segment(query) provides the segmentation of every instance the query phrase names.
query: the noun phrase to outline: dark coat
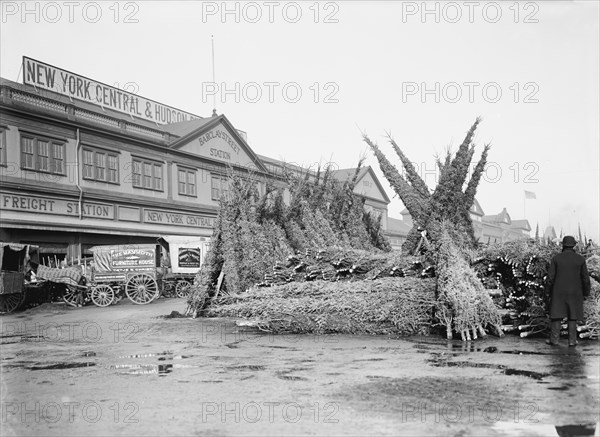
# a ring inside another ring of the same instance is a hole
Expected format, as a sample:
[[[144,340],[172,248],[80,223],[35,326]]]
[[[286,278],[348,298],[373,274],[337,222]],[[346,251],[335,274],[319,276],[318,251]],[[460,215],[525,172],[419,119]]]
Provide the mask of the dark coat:
[[[567,318],[573,320],[583,320],[583,300],[584,296],[589,296],[590,292],[590,278],[584,258],[578,254],[571,248],[564,248],[563,252],[554,256],[551,262],[547,278],[547,289],[550,293],[550,318],[557,319]]]

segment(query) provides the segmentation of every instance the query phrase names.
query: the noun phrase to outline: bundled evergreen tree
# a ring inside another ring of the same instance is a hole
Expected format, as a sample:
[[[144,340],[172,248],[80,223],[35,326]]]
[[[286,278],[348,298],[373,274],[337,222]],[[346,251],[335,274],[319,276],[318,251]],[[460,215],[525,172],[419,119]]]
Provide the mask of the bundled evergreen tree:
[[[394,140],[390,138],[392,146],[402,162],[406,176],[402,175],[391,163],[377,145],[364,134],[363,139],[369,146],[378,160],[381,170],[408,210],[414,222],[414,226],[403,246],[403,250],[411,252],[415,250],[420,238],[418,227],[425,228],[432,239],[440,238],[435,232],[439,227],[432,224],[447,220],[454,224],[460,231],[457,235],[463,245],[475,246],[474,232],[469,212],[475,199],[475,194],[486,164],[489,145],[485,146],[468,182],[467,178],[471,160],[474,154],[475,147],[472,142],[477,127],[481,119],[477,117],[453,158],[449,151],[444,162],[438,159],[437,163],[440,170],[440,176],[439,181],[434,191],[430,193],[429,189],[409,160],[397,145]]]
[[[460,333],[462,339],[467,341],[485,333],[485,326],[492,327],[501,336],[499,313],[468,262],[469,254],[476,246],[473,227],[469,212],[474,202],[477,189],[487,161],[489,145],[485,146],[468,182],[469,169],[475,150],[472,140],[481,118],[477,118],[453,157],[449,150],[443,161],[438,158],[437,163],[440,170],[439,182],[432,193],[394,140],[390,138],[393,149],[399,157],[405,170],[405,177],[394,167],[377,145],[364,134],[363,138],[375,155],[385,176],[404,204],[412,217],[414,224],[402,249],[410,254],[420,247],[420,228],[426,230],[430,240],[426,247],[429,257],[434,260],[437,277],[437,294],[436,317],[446,326],[448,338],[452,338],[453,330]]]
[[[285,173],[286,178],[279,187],[267,182],[265,193],[261,196],[251,175],[230,175],[228,196],[222,199],[213,234],[212,245],[206,257],[189,300],[188,313],[194,314],[205,306],[216,293],[216,286],[221,277],[223,290],[230,294],[237,294],[262,281],[265,274],[277,263],[294,253],[327,248],[375,250],[390,250],[390,246],[383,234],[380,220],[372,218],[364,208],[364,199],[353,193],[360,168],[348,180],[340,181],[333,177],[332,169],[330,165],[323,170],[319,169],[315,174],[308,171],[298,175],[297,171]],[[290,192],[289,206],[284,200],[285,188]]]

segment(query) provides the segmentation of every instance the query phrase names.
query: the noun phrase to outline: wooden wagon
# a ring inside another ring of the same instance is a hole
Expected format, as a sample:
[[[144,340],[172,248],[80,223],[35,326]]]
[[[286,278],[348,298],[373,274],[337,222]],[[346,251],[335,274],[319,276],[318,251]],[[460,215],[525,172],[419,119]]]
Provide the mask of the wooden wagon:
[[[90,288],[89,294],[93,303],[98,306],[107,306],[116,302],[123,293],[135,304],[148,304],[157,298],[160,294],[159,283],[161,279],[160,262],[160,246],[153,244],[133,244],[127,245],[94,246],[90,249],[93,254],[93,259],[91,263]]]
[[[0,243],[0,244],[0,314],[10,313],[20,308],[24,302],[26,297],[25,288],[25,276],[27,272],[30,261],[38,263],[39,258],[39,247],[27,244],[11,243]]]
[[[186,297],[189,293],[195,277],[200,269],[204,255],[205,255],[209,245],[208,238],[191,236],[163,236],[158,239],[159,244],[163,247],[165,255],[163,258],[164,273],[162,277],[162,281],[163,289],[166,295],[171,295],[175,294],[178,297]]]

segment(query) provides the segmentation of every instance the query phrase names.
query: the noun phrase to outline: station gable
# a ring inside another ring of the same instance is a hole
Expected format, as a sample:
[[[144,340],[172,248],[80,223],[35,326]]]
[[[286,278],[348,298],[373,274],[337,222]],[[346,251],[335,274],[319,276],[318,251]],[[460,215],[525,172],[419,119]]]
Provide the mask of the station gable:
[[[384,203],[389,203],[389,199],[374,175],[372,170],[369,166],[366,171],[359,179],[356,184],[354,192],[357,194],[361,195],[380,201]]]
[[[214,160],[229,164],[257,169],[253,159],[243,146],[230,132],[224,125],[218,123],[218,125],[192,139],[178,147],[178,149]]]

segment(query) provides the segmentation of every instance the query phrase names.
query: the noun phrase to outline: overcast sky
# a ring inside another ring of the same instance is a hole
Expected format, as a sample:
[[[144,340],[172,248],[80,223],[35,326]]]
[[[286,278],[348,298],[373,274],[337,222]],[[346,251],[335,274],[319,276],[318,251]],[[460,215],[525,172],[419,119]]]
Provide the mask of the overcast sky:
[[[577,226],[598,241],[600,223],[599,135],[599,1],[537,2],[241,2],[29,2],[2,2],[0,76],[22,83],[21,61],[24,55],[204,117],[212,115],[214,94],[218,114],[225,114],[237,129],[247,131],[249,144],[256,153],[304,165],[333,161],[340,168],[353,167],[364,152],[391,198],[394,194],[360,136],[362,130],[378,142],[394,162],[398,162],[385,137],[390,131],[399,145],[420,168],[430,187],[435,185],[435,155],[444,153],[448,146],[456,148],[477,116],[484,118],[475,140],[480,152],[485,143],[491,142],[490,163],[477,195],[485,214],[497,214],[505,206],[513,219],[528,218],[533,229],[553,224],[558,232],[577,234]],[[217,93],[212,93],[211,39],[214,34]],[[399,218],[403,205],[395,196],[389,208],[389,216]],[[538,199],[524,201],[524,190],[533,192]]]

